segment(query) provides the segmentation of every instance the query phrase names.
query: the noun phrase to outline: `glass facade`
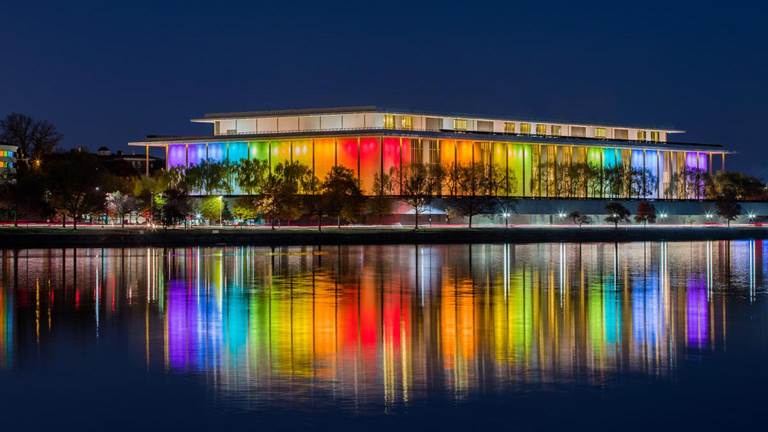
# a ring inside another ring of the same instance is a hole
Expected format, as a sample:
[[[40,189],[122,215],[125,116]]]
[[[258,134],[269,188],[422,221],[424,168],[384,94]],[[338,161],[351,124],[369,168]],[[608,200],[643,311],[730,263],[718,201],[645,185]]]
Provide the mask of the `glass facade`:
[[[261,141],[244,141],[167,144],[167,168],[193,166],[205,160],[236,163],[246,159],[267,161],[272,169],[280,163],[297,162],[310,168],[321,181],[335,165],[351,169],[365,194],[374,194],[375,177],[383,174],[390,177],[392,184],[386,193],[400,195],[399,185],[404,170],[414,164],[439,164],[447,171],[455,164],[461,166],[476,164],[494,168],[499,185],[496,194],[520,197],[580,198],[609,198],[613,197],[675,199],[696,197],[696,188],[675,186],[686,182],[683,178],[709,171],[712,155],[708,152],[576,145],[565,143],[554,144],[383,136],[355,136],[334,138],[325,137]],[[450,193],[447,187],[442,192]]]

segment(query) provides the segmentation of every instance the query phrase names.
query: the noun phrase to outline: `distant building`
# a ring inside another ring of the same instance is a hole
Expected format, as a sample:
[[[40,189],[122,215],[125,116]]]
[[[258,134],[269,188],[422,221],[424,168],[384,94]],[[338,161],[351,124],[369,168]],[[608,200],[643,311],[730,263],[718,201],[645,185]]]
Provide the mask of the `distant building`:
[[[97,151],[97,155],[104,165],[112,174],[120,176],[139,176],[148,173],[153,173],[164,168],[165,164],[165,160],[153,156],[137,154],[125,154],[121,151],[118,151],[113,154],[109,148],[105,147],[100,147]]]
[[[0,145],[0,179],[4,177],[6,173],[11,172],[15,169],[17,150],[17,146]]]

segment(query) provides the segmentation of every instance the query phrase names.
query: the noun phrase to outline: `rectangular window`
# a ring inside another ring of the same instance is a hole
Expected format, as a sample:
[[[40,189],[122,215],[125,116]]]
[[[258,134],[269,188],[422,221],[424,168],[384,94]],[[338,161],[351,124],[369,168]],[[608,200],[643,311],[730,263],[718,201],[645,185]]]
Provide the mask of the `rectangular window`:
[[[650,135],[651,139],[651,141],[655,142],[659,142],[660,140],[660,132],[658,131],[651,131]]]
[[[607,136],[606,129],[604,128],[599,127],[594,129],[594,137],[597,138],[606,138]]]
[[[438,118],[435,118],[429,117],[427,118],[426,119],[426,130],[431,131],[438,131],[442,129],[442,119]]]
[[[586,135],[586,127],[572,126],[571,129],[571,136],[576,137],[585,137]]]
[[[636,134],[636,140],[639,141],[645,141],[646,139],[646,131],[642,130],[638,130]]]
[[[439,142],[436,140],[428,140],[429,152],[429,164],[440,164],[440,159]]]
[[[467,120],[465,119],[454,119],[454,130],[460,131],[464,131],[467,130]]]
[[[628,130],[626,129],[614,129],[614,139],[628,140]]]
[[[478,132],[492,132],[493,130],[493,121],[477,120],[476,124],[476,128]]]
[[[515,123],[513,122],[505,122],[504,125],[504,132],[507,133],[515,133]]]
[[[560,136],[561,134],[561,126],[557,125],[552,125],[551,128],[551,135],[554,136]]]
[[[394,129],[395,127],[395,122],[394,115],[389,114],[385,114],[384,117],[384,128],[387,129]]]
[[[537,124],[536,127],[536,134],[541,136],[545,136],[546,135],[547,125],[543,124]]]
[[[411,116],[402,116],[400,124],[402,130],[412,130],[413,128],[413,117]]]
[[[531,132],[531,124],[529,123],[520,123],[520,133],[523,134],[530,134]]]
[[[412,140],[411,145],[411,160],[413,165],[419,165],[423,163],[423,141],[419,139],[420,140]]]

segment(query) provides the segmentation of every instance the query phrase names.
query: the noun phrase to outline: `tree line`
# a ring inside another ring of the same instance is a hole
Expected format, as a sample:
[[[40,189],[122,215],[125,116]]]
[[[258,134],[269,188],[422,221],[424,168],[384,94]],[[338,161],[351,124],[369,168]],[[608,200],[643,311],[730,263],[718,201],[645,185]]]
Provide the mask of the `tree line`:
[[[55,151],[62,137],[53,125],[19,114],[10,114],[0,122],[0,143],[19,147],[15,170],[6,172],[7,178],[0,181],[0,209],[8,219],[29,218],[76,223],[93,215],[106,214],[124,225],[127,215],[140,214],[147,223],[167,225],[186,224],[193,215],[210,222],[262,220],[274,227],[302,218],[313,218],[320,230],[325,221],[332,220],[338,225],[373,217],[381,222],[399,200],[412,208],[417,229],[421,216],[432,207],[447,211],[449,216],[467,217],[471,228],[474,216],[481,214],[513,214],[519,186],[527,187],[526,195],[569,198],[645,199],[651,197],[658,188],[658,179],[648,170],[622,165],[600,169],[588,163],[550,163],[537,166],[536,175],[519,182],[514,173],[490,164],[419,164],[375,174],[372,194],[364,195],[357,177],[351,169],[336,166],[322,178],[317,177],[310,168],[297,162],[284,162],[271,167],[266,161],[244,160],[235,164],[206,160],[195,166],[163,170],[148,176],[127,177],[115,175],[103,166],[96,155],[83,151]],[[762,200],[766,198],[765,185],[756,178],[733,172],[719,172],[714,175],[698,170],[688,169],[674,175],[667,188],[668,195],[677,198],[715,199],[731,215],[740,200]],[[570,218],[580,225],[588,221],[578,214]],[[221,197],[233,194],[241,195],[228,201]]]

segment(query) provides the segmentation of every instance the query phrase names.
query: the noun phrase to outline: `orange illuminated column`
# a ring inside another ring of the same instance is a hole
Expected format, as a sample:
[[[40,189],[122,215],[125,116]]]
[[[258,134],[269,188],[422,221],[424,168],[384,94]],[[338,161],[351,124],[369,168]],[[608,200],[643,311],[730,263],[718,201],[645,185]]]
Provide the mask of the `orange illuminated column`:
[[[292,157],[294,162],[297,162],[311,170],[313,165],[312,164],[312,144],[311,140],[301,140],[297,141],[291,141],[292,151]]]
[[[351,169],[357,178],[359,174],[358,169],[358,138],[342,138],[338,139],[337,156],[337,165]]]
[[[383,173],[389,176],[393,186],[393,191],[396,195],[398,191],[394,189],[394,185],[398,183],[398,179],[401,159],[400,146],[400,142],[401,138],[393,137],[382,137]]]
[[[291,158],[291,150],[289,141],[274,141],[270,143],[270,152],[271,170],[273,170],[278,164],[283,163],[290,162]]]
[[[456,160],[456,141],[452,140],[439,140],[440,152],[440,163],[444,168],[449,177],[451,176],[451,171]],[[451,188],[451,181],[446,181],[442,192],[449,195],[452,193]]]
[[[314,160],[315,176],[322,182],[335,164],[336,153],[335,140],[331,138],[326,138],[322,139],[314,139]]]
[[[473,160],[473,143],[470,141],[456,141],[457,154],[456,161],[459,165],[468,166],[472,164]]]
[[[359,155],[361,188],[364,194],[374,194],[373,186],[376,176],[381,172],[381,148],[379,147],[378,138],[374,137],[364,137],[360,139]]]

